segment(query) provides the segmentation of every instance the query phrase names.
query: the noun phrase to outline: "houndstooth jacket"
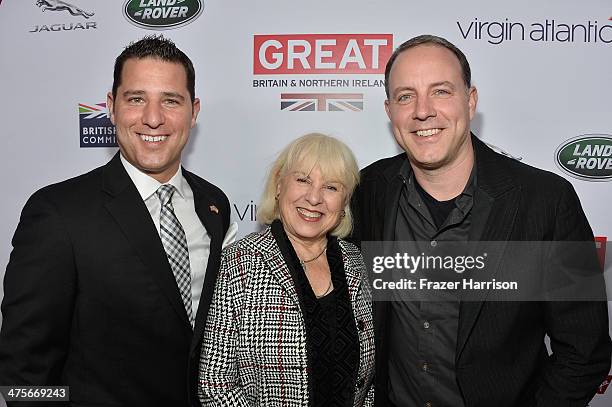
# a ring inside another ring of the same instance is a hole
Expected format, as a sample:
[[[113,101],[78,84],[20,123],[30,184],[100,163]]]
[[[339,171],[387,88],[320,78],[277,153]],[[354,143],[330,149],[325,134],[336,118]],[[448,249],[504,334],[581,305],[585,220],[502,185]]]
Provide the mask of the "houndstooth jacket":
[[[251,234],[225,249],[204,334],[200,363],[199,382],[199,396],[203,406],[288,406],[309,406],[309,398],[305,324],[298,300],[298,296],[289,269],[273,236],[269,226],[261,232]],[[339,239],[349,292],[359,339],[360,359],[355,389],[354,407],[373,406],[374,337],[371,309],[371,295],[361,254],[355,246]]]

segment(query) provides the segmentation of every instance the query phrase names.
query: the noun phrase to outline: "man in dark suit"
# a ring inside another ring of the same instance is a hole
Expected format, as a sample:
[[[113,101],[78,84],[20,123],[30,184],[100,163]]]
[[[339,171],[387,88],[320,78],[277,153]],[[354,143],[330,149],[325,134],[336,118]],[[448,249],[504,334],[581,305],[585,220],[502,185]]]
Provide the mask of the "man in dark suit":
[[[227,198],[220,188],[181,168],[181,154],[198,115],[201,103],[195,96],[195,73],[191,60],[170,41],[159,36],[145,38],[128,46],[115,61],[113,88],[107,102],[120,150],[109,163],[81,176],[41,189],[30,198],[24,208],[13,241],[13,249],[4,280],[3,321],[0,337],[0,385],[61,385],[70,387],[70,406],[180,406],[199,405],[195,391],[201,339],[217,273],[224,238],[235,232],[229,221],[230,210]]]
[[[396,48],[386,67],[386,109],[396,140],[405,153],[375,162],[362,171],[360,186],[354,196],[353,208],[356,218],[355,239],[365,247],[367,241],[404,241],[425,242],[434,249],[441,242],[499,241],[508,243],[487,272],[498,277],[511,270],[516,250],[511,242],[593,242],[593,234],[571,184],[556,175],[526,165],[494,152],[470,132],[470,123],[476,111],[477,91],[471,84],[469,65],[463,53],[445,39],[427,35],[413,38]],[[586,406],[609,369],[611,350],[605,293],[594,297],[597,301],[534,301],[483,301],[490,291],[466,301],[459,289],[443,292],[429,291],[418,301],[406,301],[393,296],[375,303],[374,318],[377,341],[376,406],[465,406],[469,407]],[[578,263],[592,273],[597,262],[590,244]],[[545,335],[550,337],[552,354],[547,353]]]

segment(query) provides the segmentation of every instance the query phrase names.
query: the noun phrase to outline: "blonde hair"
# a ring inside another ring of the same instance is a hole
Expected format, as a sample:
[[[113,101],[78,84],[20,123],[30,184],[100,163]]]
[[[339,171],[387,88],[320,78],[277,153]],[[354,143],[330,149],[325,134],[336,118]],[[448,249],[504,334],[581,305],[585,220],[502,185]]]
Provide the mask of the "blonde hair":
[[[324,178],[340,182],[346,192],[345,215],[337,226],[331,231],[332,235],[342,238],[349,235],[353,227],[352,216],[350,209],[350,199],[355,188],[359,181],[359,170],[353,153],[344,143],[333,137],[317,133],[310,133],[298,138],[289,144],[279,155],[273,164],[269,172],[261,202],[258,206],[257,217],[259,221],[265,224],[269,224],[276,219],[281,218],[276,198],[277,188],[281,178],[290,172],[299,171],[308,174],[317,166]]]

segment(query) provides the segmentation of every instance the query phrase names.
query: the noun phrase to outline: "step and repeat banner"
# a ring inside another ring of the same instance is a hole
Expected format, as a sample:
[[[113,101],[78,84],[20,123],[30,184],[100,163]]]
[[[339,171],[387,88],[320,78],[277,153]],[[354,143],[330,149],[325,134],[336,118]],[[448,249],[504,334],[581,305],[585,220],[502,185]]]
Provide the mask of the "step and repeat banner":
[[[109,121],[105,101],[112,84],[113,61],[127,43],[158,32],[174,40],[192,59],[196,68],[196,94],[202,99],[202,109],[183,158],[184,166],[221,187],[230,198],[233,220],[239,223],[239,237],[257,229],[256,209],[268,168],[279,151],[292,139],[309,132],[323,132],[340,138],[352,148],[362,167],[378,159],[399,153],[384,110],[384,65],[395,47],[413,36],[428,33],[445,37],[464,51],[471,63],[473,82],[479,91],[478,113],[471,126],[476,134],[499,152],[563,176],[575,186],[597,239],[602,262],[610,263],[612,254],[605,255],[608,238],[612,239],[610,204],[612,197],[612,73],[612,2],[600,0],[573,2],[516,0],[502,3],[483,0],[464,2],[442,0],[432,3],[401,0],[313,0],[306,2],[271,0],[247,1],[203,0],[0,0],[0,111],[3,145],[0,156],[3,191],[0,203],[0,279],[4,272],[11,249],[10,242],[26,199],[38,188],[79,174],[106,163],[116,152],[115,129]],[[604,382],[591,406],[611,406],[612,392]]]

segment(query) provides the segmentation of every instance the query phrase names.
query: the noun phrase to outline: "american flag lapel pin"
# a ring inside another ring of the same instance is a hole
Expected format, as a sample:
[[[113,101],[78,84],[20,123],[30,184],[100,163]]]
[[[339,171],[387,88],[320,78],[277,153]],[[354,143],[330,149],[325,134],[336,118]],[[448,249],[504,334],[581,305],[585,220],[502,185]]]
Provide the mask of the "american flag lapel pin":
[[[218,208],[214,205],[210,205],[209,207],[210,211],[216,213],[214,214],[219,214],[219,212]]]

